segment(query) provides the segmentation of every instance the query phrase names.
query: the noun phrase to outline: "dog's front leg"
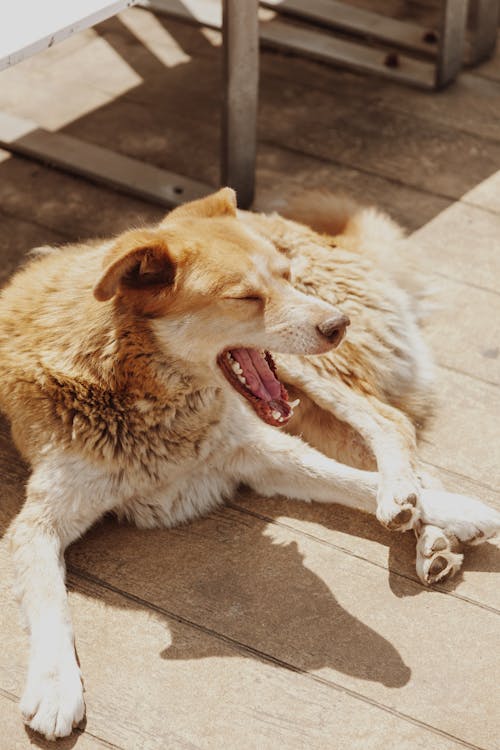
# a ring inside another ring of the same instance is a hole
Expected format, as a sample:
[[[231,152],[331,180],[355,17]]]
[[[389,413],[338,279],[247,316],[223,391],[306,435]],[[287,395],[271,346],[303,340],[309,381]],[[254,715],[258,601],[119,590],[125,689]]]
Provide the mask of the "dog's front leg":
[[[337,503],[358,509],[372,514],[376,513],[379,475],[375,472],[362,471],[337,462],[309,446],[299,438],[286,434],[259,422],[257,429],[252,434],[252,441],[239,450],[236,457],[236,471],[238,478],[264,496],[279,494],[292,498],[308,501],[313,500],[330,503]]]
[[[389,529],[403,531],[413,528],[418,520],[421,488],[416,469],[416,436],[414,426],[405,414],[373,397],[356,392],[337,378],[326,379],[304,365],[297,371],[285,362],[280,361],[280,369],[287,383],[291,383],[304,392],[320,408],[331,413],[338,419],[351,425],[361,436],[375,457],[380,476],[376,514],[379,521]]]
[[[16,589],[30,634],[30,656],[26,687],[21,702],[21,709],[25,723],[49,739],[69,735],[74,727],[83,719],[85,708],[80,670],[76,655],[69,607],[65,586],[64,549],[87,529],[105,509],[99,505],[99,481],[87,471],[82,460],[62,457],[42,462],[35,470],[28,484],[26,503],[9,529],[10,546],[13,557]]]

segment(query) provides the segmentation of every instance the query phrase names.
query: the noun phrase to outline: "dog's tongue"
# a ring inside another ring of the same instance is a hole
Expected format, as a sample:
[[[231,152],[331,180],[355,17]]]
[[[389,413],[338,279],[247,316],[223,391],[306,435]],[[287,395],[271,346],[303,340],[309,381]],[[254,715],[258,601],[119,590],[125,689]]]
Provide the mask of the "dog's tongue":
[[[270,368],[263,354],[259,350],[239,348],[231,350],[232,357],[241,365],[247,386],[255,396],[265,401],[277,401],[281,400],[281,385]]]

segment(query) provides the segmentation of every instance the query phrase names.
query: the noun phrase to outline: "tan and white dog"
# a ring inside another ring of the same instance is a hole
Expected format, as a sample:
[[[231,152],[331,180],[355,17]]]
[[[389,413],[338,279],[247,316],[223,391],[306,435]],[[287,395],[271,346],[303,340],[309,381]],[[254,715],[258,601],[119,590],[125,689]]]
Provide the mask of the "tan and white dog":
[[[463,557],[455,549],[456,542],[477,543],[500,529],[500,515],[478,501],[426,486],[416,461],[414,424],[426,413],[432,377],[431,360],[418,328],[418,298],[396,261],[399,230],[384,216],[316,195],[310,220],[319,232],[281,217],[237,212],[234,192],[227,189],[172,211],[158,226],[131,230],[111,241],[43,250],[15,275],[0,296],[0,407],[9,417],[15,442],[32,467],[26,502],[9,530],[17,588],[30,631],[31,649],[27,683],[21,706],[26,724],[50,738],[68,735],[85,714],[83,691],[65,588],[64,549],[108,510],[145,527],[170,526],[209,512],[245,483],[264,496],[280,494],[293,498],[348,505],[376,515],[387,528],[417,531],[417,573],[426,584],[458,570]],[[341,348],[333,350],[343,338],[350,320],[349,335]]]

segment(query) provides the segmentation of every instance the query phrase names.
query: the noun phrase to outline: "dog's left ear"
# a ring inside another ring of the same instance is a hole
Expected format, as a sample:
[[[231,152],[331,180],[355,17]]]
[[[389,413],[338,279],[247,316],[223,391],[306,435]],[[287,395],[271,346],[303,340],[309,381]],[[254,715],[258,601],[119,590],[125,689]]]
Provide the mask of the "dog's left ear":
[[[237,200],[235,191],[227,186],[208,196],[182,205],[176,208],[168,214],[162,222],[162,224],[169,221],[174,218],[188,217],[199,218],[206,218],[227,216],[236,217],[237,213]]]
[[[175,281],[176,265],[163,238],[154,233],[141,230],[133,230],[120,237],[105,257],[103,274],[94,288],[94,296],[99,301],[105,301],[110,299],[118,292],[125,293],[136,291],[158,291],[172,285]]]

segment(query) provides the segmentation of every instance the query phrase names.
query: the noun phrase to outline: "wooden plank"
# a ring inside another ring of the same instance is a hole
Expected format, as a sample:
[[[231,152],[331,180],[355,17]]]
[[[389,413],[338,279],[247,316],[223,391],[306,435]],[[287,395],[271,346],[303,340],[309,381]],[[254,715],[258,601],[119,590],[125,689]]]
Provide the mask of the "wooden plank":
[[[13,157],[0,166],[0,202],[3,214],[0,222],[3,228],[6,213],[17,223],[9,230],[20,239],[12,243],[16,253],[47,242],[59,244],[76,239],[112,236],[133,226],[160,221],[166,210],[134,198],[127,197],[75,177],[18,157]],[[5,232],[3,239],[9,253],[9,236]],[[23,232],[22,226],[27,220],[30,228]]]
[[[434,65],[411,57],[402,53],[390,53],[353,42],[336,38],[331,35],[294,26],[278,21],[271,21],[262,28],[261,36],[262,42],[276,49],[305,55],[323,62],[344,66],[357,71],[372,73],[404,83],[428,89],[433,88],[435,81]]]
[[[436,291],[431,300],[433,310],[425,327],[426,337],[435,353],[437,362],[441,365],[491,383],[500,384],[500,295],[459,282],[441,277],[429,275],[428,286]]]
[[[386,572],[290,529],[267,524],[229,510],[173,532],[142,532],[127,528],[118,529],[113,543],[111,522],[100,526],[70,550],[70,566],[88,573],[160,607],[175,608],[176,614],[296,669],[315,674],[331,686],[337,686],[398,715],[469,744],[493,750],[498,736],[497,715],[492,709],[496,687],[495,655],[490,647],[497,634],[498,615],[458,599],[425,590],[412,581],[401,579],[395,597],[388,584]],[[436,677],[446,674],[446,698]]]
[[[494,213],[500,214],[500,170],[493,174],[488,178],[474,187],[463,196],[462,202],[473,205]]]
[[[420,453],[423,459],[444,468],[486,484],[493,488],[500,486],[500,444],[498,440],[498,415],[500,411],[500,389],[496,386],[452,370],[439,368],[437,383],[437,404],[436,408],[438,416],[422,437]]]
[[[44,4],[35,4],[27,0],[18,0],[15,4],[11,4],[9,12],[3,16],[0,28],[0,70],[16,64],[26,58],[54,45],[73,34],[96,24],[130,6],[134,0],[116,0],[112,2],[100,0],[72,0],[71,4],[64,0],[44,0]]]
[[[462,745],[449,738],[399,718],[393,711],[387,711],[325,683],[289,670],[230,640],[211,634],[206,627],[193,627],[171,616],[158,604],[149,605],[71,574],[71,605],[74,618],[78,650],[86,685],[87,721],[85,732],[76,739],[83,750],[105,747],[148,750],[215,750],[220,747],[271,750],[284,746],[290,750],[340,750],[347,747],[357,750],[381,750],[389,737],[398,736],[398,746],[405,750],[425,750],[429,742],[438,750],[458,750]],[[8,689],[13,699],[22,691],[27,642],[18,625],[17,609],[2,574],[2,611],[0,615],[0,692]],[[5,745],[10,750],[20,750],[31,746],[12,700],[4,701],[0,696],[0,717]],[[73,746],[74,738],[57,742],[63,750]],[[36,739],[37,745],[47,750],[50,744]],[[4,550],[0,558],[2,573],[6,564]]]
[[[9,150],[30,157],[101,183],[122,191],[157,203],[164,206],[171,207],[188,200],[196,199],[210,192],[209,186],[182,176],[155,167],[116,153],[104,148],[77,140],[71,136],[46,131],[30,121],[0,112],[0,145]]]
[[[429,120],[418,112],[404,113],[385,108],[382,96],[377,102],[358,98],[351,102],[350,112],[346,113],[347,104],[342,103],[338,113],[332,100],[323,93],[289,82],[285,84],[263,76],[261,86],[261,119],[266,122],[265,140],[269,143],[388,178],[444,197],[458,199],[475,185],[491,175],[500,159],[500,145]]]
[[[457,202],[450,206],[413,234],[409,241],[423,264],[433,271],[451,279],[486,289],[496,294],[500,291],[498,283],[500,276],[500,255],[499,251],[500,223],[500,215],[467,203]],[[495,193],[490,194],[493,201]]]
[[[25,252],[31,248],[45,244],[59,244],[67,239],[63,235],[45,227],[39,226],[30,222],[7,216],[0,211],[0,257],[1,261],[0,268],[0,287],[25,259]]]
[[[318,23],[320,25],[349,32],[391,45],[401,46],[407,49],[429,55],[436,54],[437,30],[408,21],[401,21],[388,15],[384,15],[360,8],[335,0],[310,0],[306,5],[300,0],[261,0],[259,5],[276,10],[278,13]],[[425,38],[429,33],[429,40]]]
[[[452,130],[459,129],[488,140],[500,142],[500,83],[468,73],[462,73],[452,87],[440,92],[439,96],[432,96],[424,92],[402,88],[385,82],[376,84],[372,93],[382,98],[386,106],[392,110],[405,112],[409,114],[417,112],[425,114],[425,118],[439,125],[443,125]]]

